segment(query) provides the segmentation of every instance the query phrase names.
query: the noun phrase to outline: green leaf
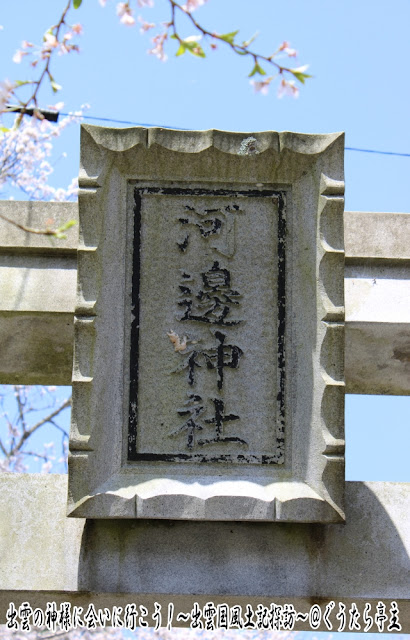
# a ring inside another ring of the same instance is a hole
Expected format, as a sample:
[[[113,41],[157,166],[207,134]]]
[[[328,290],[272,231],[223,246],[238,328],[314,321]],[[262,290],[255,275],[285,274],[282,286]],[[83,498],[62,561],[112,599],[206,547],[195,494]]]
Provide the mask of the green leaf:
[[[198,42],[198,37],[194,36],[191,36],[181,41],[181,45],[193,55],[199,57],[205,58],[206,56],[201,46]]]
[[[15,85],[18,86],[22,86],[28,84],[32,84],[32,82],[30,81],[21,81],[17,80],[19,81],[15,81]]]
[[[76,220],[70,220],[65,223],[56,229],[53,235],[55,238],[60,239],[66,239],[67,237],[65,233],[63,233],[78,223]]]
[[[182,55],[185,53],[186,49],[186,47],[183,41],[175,34],[174,34],[170,36],[171,39],[178,40],[179,43],[179,47],[175,55],[178,56]]]
[[[256,62],[251,72],[248,77],[252,77],[253,76],[257,73],[261,75],[266,75],[266,73],[262,67],[260,66],[258,62]]]
[[[82,4],[82,0],[73,0],[73,5],[74,9],[78,9],[81,5]]]
[[[77,224],[77,221],[75,220],[70,220],[68,221],[59,227],[57,228],[56,232],[58,233],[63,232],[71,228]]]
[[[186,52],[186,48],[184,44],[181,42],[179,47],[175,55],[178,56],[182,55]]]
[[[305,73],[305,71],[308,67],[308,65],[304,65],[304,66],[289,70],[294,76],[297,80],[299,80],[302,84],[306,84],[304,79],[314,77],[310,75]]]
[[[5,127],[0,127],[0,133],[6,133],[10,131],[10,129]]]
[[[202,47],[198,44],[197,44],[191,49],[192,48],[188,48],[191,54],[198,57],[204,58],[207,56],[206,55]]]
[[[313,76],[301,72],[293,71],[292,72],[292,73],[296,79],[300,81],[303,84],[305,84],[305,79],[313,77]]]
[[[233,44],[234,42],[235,37],[239,32],[239,30],[238,30],[225,34],[219,35],[218,37],[226,42],[230,43],[228,44]]]

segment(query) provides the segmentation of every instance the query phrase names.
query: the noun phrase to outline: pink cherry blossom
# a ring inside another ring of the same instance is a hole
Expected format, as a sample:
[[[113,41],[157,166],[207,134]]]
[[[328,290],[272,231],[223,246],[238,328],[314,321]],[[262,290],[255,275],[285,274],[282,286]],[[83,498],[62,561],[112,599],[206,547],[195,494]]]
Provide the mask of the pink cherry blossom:
[[[23,57],[27,55],[27,51],[17,50],[12,59],[14,63],[18,64],[22,62]]]
[[[154,1],[152,0],[137,0],[137,3],[140,8],[147,7],[153,7],[154,5]]]
[[[77,23],[73,25],[72,24],[71,30],[72,28],[72,32],[78,35],[82,35],[83,31],[83,28],[81,24]]]
[[[256,93],[260,93],[264,95],[268,94],[270,84],[273,78],[271,77],[266,78],[266,79],[259,81],[254,80],[250,80],[250,84],[253,86],[254,90]]]
[[[291,96],[295,98],[299,97],[299,88],[295,85],[295,81],[292,80],[288,81],[283,78],[279,86],[278,93],[278,98],[281,98],[286,95]]]
[[[141,17],[143,16],[138,16],[138,20],[141,24],[140,31],[142,33],[144,33],[151,29],[155,27],[157,25],[154,23],[150,23],[146,21]]]
[[[9,101],[12,92],[14,88],[14,85],[7,79],[2,82],[0,82],[0,112],[2,112]]]
[[[294,49],[290,47],[290,43],[287,41],[283,41],[278,50],[278,51],[282,51],[288,55],[290,57],[297,57],[297,51]]]
[[[167,60],[167,56],[164,50],[164,44],[167,38],[167,31],[157,35],[152,38],[152,42],[155,46],[151,49],[148,49],[148,54],[156,56],[160,60],[164,62]]]
[[[49,176],[54,172],[49,160],[53,147],[52,141],[71,123],[78,122],[81,117],[77,114],[71,114],[56,124],[35,117],[24,118],[19,127],[13,127],[10,131],[4,132],[0,139],[0,192],[8,184],[20,189],[32,199],[56,200],[61,201],[75,198],[77,191],[77,180],[74,181],[65,189],[51,187],[48,183]]]
[[[118,2],[116,9],[117,14],[120,18],[120,22],[128,26],[131,26],[135,24],[135,19],[134,19],[132,10],[128,2]]]
[[[47,48],[51,49],[52,48],[56,48],[58,45],[58,41],[55,35],[51,33],[47,32],[44,36],[44,47],[42,48]]]
[[[193,12],[195,10],[206,3],[208,1],[206,0],[187,0],[186,4],[182,5],[183,10],[189,13]]]

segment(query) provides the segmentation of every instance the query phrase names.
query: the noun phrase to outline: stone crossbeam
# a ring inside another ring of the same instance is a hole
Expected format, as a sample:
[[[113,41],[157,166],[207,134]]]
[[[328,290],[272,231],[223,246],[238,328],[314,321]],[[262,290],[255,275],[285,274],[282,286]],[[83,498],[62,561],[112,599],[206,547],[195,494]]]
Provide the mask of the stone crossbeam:
[[[0,611],[4,612],[11,600],[18,606],[24,599],[43,607],[45,602],[61,598],[83,605],[87,598],[98,607],[133,601],[152,607],[154,599],[173,601],[181,610],[190,609],[196,600],[205,604],[211,597],[215,603],[230,601],[250,602],[255,608],[260,601],[299,600],[296,604],[303,611],[322,598],[337,600],[352,598],[360,608],[369,600],[374,608],[380,598],[398,600],[401,612],[400,619],[404,632],[409,629],[408,585],[410,544],[408,523],[409,495],[405,484],[374,482],[346,482],[346,524],[285,524],[229,522],[186,522],[143,520],[90,520],[66,517],[67,475],[49,475],[1,474],[0,479],[0,507],[2,515],[2,559],[0,565]]]
[[[0,362],[0,382],[7,384],[70,384],[73,346],[73,317],[75,305],[78,225],[69,230],[65,240],[53,240],[47,235],[28,233],[4,220],[6,218],[21,225],[39,230],[78,218],[77,203],[44,203],[5,201],[0,203],[0,278],[2,293],[0,305],[0,338],[2,346]],[[410,395],[410,215],[401,213],[345,212],[344,222],[346,255],[345,276],[346,320],[346,389],[348,393]]]

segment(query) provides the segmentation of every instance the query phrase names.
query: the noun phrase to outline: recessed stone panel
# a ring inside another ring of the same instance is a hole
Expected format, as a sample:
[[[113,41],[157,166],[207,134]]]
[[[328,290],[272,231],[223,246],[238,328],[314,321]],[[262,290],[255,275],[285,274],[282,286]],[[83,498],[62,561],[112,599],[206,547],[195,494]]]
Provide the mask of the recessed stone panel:
[[[129,460],[141,461],[145,460],[234,464],[283,464],[284,454],[284,337],[285,272],[285,194],[271,191],[259,193],[244,191],[174,189],[168,191],[135,187],[135,239],[134,252],[140,259],[134,263],[133,282],[133,302],[135,313],[131,338],[131,372]]]

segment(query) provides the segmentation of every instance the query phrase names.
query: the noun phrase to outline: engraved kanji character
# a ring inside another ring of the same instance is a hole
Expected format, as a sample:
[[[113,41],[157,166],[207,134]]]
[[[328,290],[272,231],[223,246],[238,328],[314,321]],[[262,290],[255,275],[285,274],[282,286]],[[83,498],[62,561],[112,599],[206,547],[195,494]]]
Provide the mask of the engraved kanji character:
[[[241,323],[241,320],[226,320],[231,310],[231,305],[239,305],[239,299],[242,295],[237,291],[232,289],[230,285],[231,276],[229,270],[221,267],[218,261],[215,261],[212,266],[208,271],[201,273],[202,283],[202,287],[195,291],[192,284],[193,280],[189,273],[182,272],[183,283],[179,287],[181,294],[178,302],[178,306],[185,307],[185,312],[183,316],[178,319],[181,321],[193,321],[224,326],[235,326]]]
[[[203,420],[207,424],[211,424],[215,425],[215,437],[202,440],[202,439],[197,442],[201,446],[209,444],[223,442],[235,442],[246,445],[248,443],[239,437],[231,436],[227,437],[223,435],[223,424],[228,421],[232,421],[240,419],[239,416],[233,414],[225,415],[225,408],[223,400],[219,398],[213,398],[212,401],[214,405],[215,415],[213,418]]]
[[[234,368],[238,368],[240,359],[243,353],[242,349],[236,345],[229,344],[225,344],[226,335],[219,331],[215,331],[214,336],[220,343],[215,347],[204,348],[194,347],[190,347],[186,354],[184,352],[185,360],[174,372],[187,370],[188,374],[188,384],[192,386],[195,384],[195,369],[202,367],[201,360],[205,365],[208,370],[216,370],[217,374],[217,386],[220,391],[223,387],[224,373],[224,367]]]
[[[178,219],[181,226],[185,228],[185,233],[181,241],[177,243],[181,252],[185,252],[189,245],[190,236],[189,229],[198,229],[202,238],[210,243],[211,247],[223,255],[232,257],[235,251],[235,215],[242,212],[238,205],[228,205],[224,207],[199,211],[193,207],[186,205],[185,209],[187,213]]]
[[[180,427],[171,433],[170,435],[176,435],[184,431],[187,431],[187,446],[190,450],[194,447],[195,441],[195,431],[203,430],[203,426],[196,419],[204,410],[204,406],[200,404],[202,402],[202,398],[196,394],[189,394],[188,400],[184,404],[184,408],[178,409],[178,414],[181,416],[189,416],[188,420]]]
[[[238,368],[240,359],[243,353],[243,352],[238,346],[229,344],[225,346],[226,335],[219,331],[216,331],[214,335],[219,342],[218,346],[214,347],[203,353],[206,363],[207,369],[216,369],[217,373],[217,385],[219,390],[223,389],[224,367],[234,368]]]

